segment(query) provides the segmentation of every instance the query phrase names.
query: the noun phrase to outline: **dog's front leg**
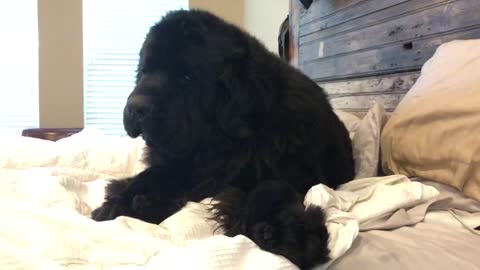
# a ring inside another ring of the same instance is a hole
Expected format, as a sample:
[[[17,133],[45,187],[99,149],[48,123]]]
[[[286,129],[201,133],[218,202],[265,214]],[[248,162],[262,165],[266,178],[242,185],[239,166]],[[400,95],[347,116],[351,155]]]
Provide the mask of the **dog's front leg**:
[[[122,180],[115,180],[109,183],[106,189],[105,202],[91,213],[92,219],[97,221],[110,220],[120,216],[127,216],[137,218],[149,222],[157,224],[180,209],[184,204],[183,198],[189,182],[188,176],[174,171],[161,168],[152,167],[133,177]]]
[[[226,235],[231,236],[242,234],[253,240],[258,246],[267,251],[284,256],[290,260],[302,269],[308,269],[314,266],[328,261],[328,234],[322,209],[318,207],[310,207],[306,209],[303,204],[303,195],[297,193],[286,181],[264,181],[257,185],[252,191],[247,194],[233,188],[227,192],[221,193],[215,198],[218,202],[215,206],[216,219],[225,231]]]

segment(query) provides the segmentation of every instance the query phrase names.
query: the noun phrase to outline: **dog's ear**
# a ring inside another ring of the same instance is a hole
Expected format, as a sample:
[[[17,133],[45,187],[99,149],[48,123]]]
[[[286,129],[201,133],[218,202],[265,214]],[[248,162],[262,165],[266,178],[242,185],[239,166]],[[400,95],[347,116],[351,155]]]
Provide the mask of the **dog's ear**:
[[[253,119],[255,108],[253,96],[248,93],[248,89],[242,89],[242,85],[237,85],[235,80],[233,81],[228,81],[227,83],[216,89],[216,121],[224,134],[231,138],[242,139],[246,139],[254,135],[255,132],[254,127],[254,119]]]
[[[231,45],[225,55],[221,74],[218,79],[217,83],[216,92],[217,121],[224,133],[233,138],[244,139],[251,137],[255,134],[255,130],[254,117],[256,113],[258,100],[255,92],[252,88],[252,80],[248,66],[252,64],[250,58],[248,45],[244,43],[244,35],[235,36]]]

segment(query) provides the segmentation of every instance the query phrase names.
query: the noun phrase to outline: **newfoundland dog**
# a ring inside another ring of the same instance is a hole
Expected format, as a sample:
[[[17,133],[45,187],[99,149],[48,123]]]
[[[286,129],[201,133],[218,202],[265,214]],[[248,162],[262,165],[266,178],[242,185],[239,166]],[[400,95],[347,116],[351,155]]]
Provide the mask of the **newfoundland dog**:
[[[305,209],[302,198],[311,186],[321,183],[333,188],[354,178],[354,169],[351,145],[347,130],[334,113],[323,90],[314,82],[270,52],[257,39],[206,11],[172,11],[151,28],[141,49],[135,88],[128,98],[124,111],[124,125],[129,137],[142,136],[146,143],[146,161],[149,168],[134,177],[112,182],[107,186],[105,202],[91,214],[93,219],[98,221],[114,219],[118,216],[129,216],[153,223],[159,223],[180,209],[188,201],[199,201],[210,196],[215,199],[212,209],[215,219],[229,237],[242,233],[263,249],[284,256],[303,269],[328,261],[328,235],[322,209],[312,206]]]

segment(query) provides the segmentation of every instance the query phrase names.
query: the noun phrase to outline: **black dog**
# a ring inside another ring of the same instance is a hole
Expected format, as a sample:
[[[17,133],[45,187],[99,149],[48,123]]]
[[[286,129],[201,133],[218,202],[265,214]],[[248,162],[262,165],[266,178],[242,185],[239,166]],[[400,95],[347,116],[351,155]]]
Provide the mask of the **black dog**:
[[[136,86],[129,97],[124,112],[124,125],[129,137],[142,135],[146,143],[148,169],[134,177],[109,183],[105,203],[91,214],[94,220],[108,220],[123,215],[154,223],[160,222],[180,209],[186,201],[198,201],[207,197],[214,197],[217,202],[213,208],[216,220],[229,236],[240,234],[246,235],[265,250],[283,255],[303,269],[328,261],[328,235],[322,210],[317,207],[304,208],[303,197],[309,188],[319,183],[323,183],[333,188],[353,178],[354,171],[351,144],[347,130],[334,113],[322,89],[315,83],[271,53],[254,38],[211,14],[201,11],[176,11],[168,14],[150,30],[141,50]]]

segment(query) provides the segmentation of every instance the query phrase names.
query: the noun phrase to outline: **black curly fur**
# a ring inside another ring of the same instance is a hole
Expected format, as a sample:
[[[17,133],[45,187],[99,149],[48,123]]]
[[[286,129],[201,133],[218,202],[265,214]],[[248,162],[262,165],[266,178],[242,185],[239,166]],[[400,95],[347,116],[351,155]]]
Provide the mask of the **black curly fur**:
[[[136,86],[129,97],[124,113],[124,125],[129,137],[142,135],[147,145],[147,158],[148,168],[137,176],[108,184],[105,203],[91,214],[94,220],[107,220],[122,215],[138,218],[149,222],[158,223],[181,208],[187,200],[198,201],[207,197],[214,197],[218,203],[214,205],[215,219],[228,235],[244,234],[265,250],[283,255],[303,269],[328,261],[328,235],[322,210],[317,207],[304,208],[303,197],[311,186],[323,183],[333,188],[353,178],[354,171],[351,144],[346,129],[333,112],[323,90],[312,81],[271,53],[254,38],[211,14],[201,11],[176,11],[168,14],[158,23],[152,27],[141,49]]]

